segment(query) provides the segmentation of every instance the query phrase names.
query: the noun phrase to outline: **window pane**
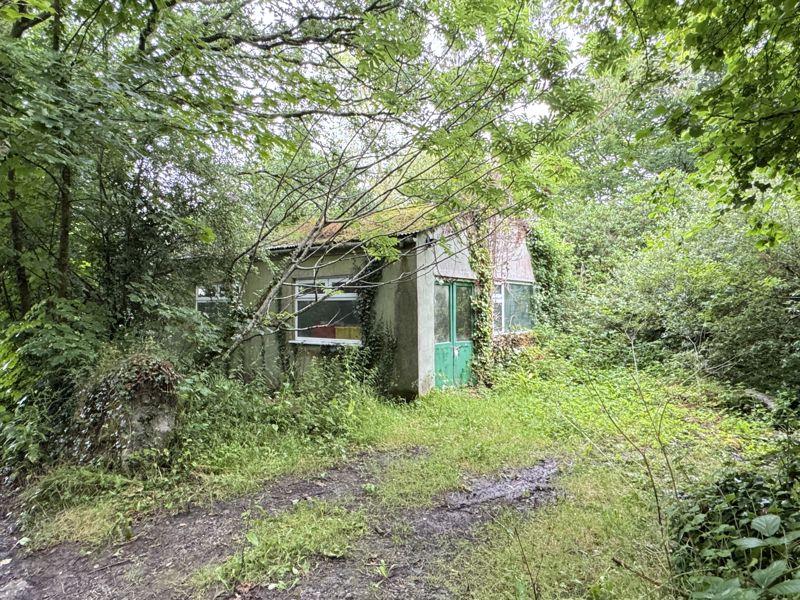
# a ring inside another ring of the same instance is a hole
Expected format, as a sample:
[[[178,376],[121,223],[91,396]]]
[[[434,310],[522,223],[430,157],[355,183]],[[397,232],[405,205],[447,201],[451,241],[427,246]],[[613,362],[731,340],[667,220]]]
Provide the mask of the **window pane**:
[[[220,284],[212,284],[214,285],[200,286],[196,286],[196,297],[198,301],[209,300],[227,300],[227,293]]]
[[[472,288],[467,286],[456,286],[456,341],[469,341],[472,337]]]
[[[198,311],[206,315],[213,321],[223,319],[229,316],[230,306],[227,301],[198,301],[196,306]]]
[[[532,326],[532,322],[530,310],[533,286],[529,284],[507,284],[505,296],[505,331],[519,331],[530,330]]]
[[[297,336],[305,338],[346,339],[361,340],[361,327],[356,311],[356,300],[325,300],[315,304],[311,301],[298,301],[298,311],[303,311],[298,314],[298,327]]]
[[[324,286],[318,281],[316,286],[313,282],[307,282],[300,284],[296,284],[296,289],[298,294],[303,295],[313,294],[321,296],[325,295],[325,290]]]
[[[435,343],[443,343],[450,342],[450,301],[449,299],[450,287],[442,285],[435,285],[434,312],[434,325]]]
[[[503,329],[503,299],[502,286],[496,285],[494,289],[493,298],[493,333],[502,333]]]
[[[503,312],[502,314],[503,306],[502,301],[495,301],[493,308],[493,333],[502,333],[503,329]]]

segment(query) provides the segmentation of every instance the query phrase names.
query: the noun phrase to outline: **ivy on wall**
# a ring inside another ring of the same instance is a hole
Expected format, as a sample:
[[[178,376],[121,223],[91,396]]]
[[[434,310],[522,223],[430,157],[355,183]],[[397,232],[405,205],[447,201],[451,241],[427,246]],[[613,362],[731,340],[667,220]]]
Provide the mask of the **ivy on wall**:
[[[379,392],[386,393],[391,389],[394,376],[394,359],[396,347],[396,339],[390,329],[376,319],[375,302],[379,285],[382,277],[386,259],[377,259],[374,263],[366,276],[361,279],[362,288],[359,292],[356,304],[356,312],[362,327],[362,347],[360,351],[365,369],[365,375]]]
[[[566,301],[570,291],[575,287],[574,270],[574,257],[568,244],[554,231],[543,222],[539,222],[529,232],[527,242],[536,284],[535,292],[532,296],[531,313],[535,322],[557,322],[564,318],[568,305]]]
[[[294,374],[292,350],[288,342],[288,332],[285,323],[281,323],[278,327],[275,333],[277,345],[279,367],[284,376],[291,380]],[[266,348],[266,345],[262,344],[262,348]]]
[[[472,335],[473,349],[472,370],[477,383],[491,386],[494,361],[493,356],[493,291],[494,287],[492,259],[488,246],[488,224],[483,217],[474,213],[471,216],[472,222],[467,229],[469,247],[468,262],[476,277],[472,301],[473,315],[473,330]]]

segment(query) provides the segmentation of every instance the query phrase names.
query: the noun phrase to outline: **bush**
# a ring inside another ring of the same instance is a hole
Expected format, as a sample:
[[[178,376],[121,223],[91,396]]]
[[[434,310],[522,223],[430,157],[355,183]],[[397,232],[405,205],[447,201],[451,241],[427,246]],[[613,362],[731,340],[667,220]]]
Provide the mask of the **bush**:
[[[670,523],[677,545],[674,555],[674,565],[682,584],[694,590],[697,598],[751,598],[796,597],[800,592],[800,581],[790,575],[800,567],[800,478],[800,444],[788,441],[781,449],[753,465],[725,472],[712,484],[699,487],[686,496],[671,512]]]
[[[355,426],[355,403],[370,396],[370,389],[360,381],[360,367],[349,352],[341,356],[313,361],[302,374],[292,381],[287,381],[276,393],[269,383],[258,379],[246,383],[212,371],[204,371],[187,376],[180,383],[179,388],[184,408],[179,418],[177,433],[177,446],[180,456],[178,460],[187,466],[208,456],[223,447],[253,447],[276,446],[276,438],[294,437],[311,444],[319,443],[340,445],[348,439]]]
[[[350,432],[356,403],[372,394],[368,385],[364,382],[366,378],[365,369],[357,351],[353,352],[344,351],[323,359],[313,361],[294,382],[284,384],[278,394],[273,413],[275,422],[281,429],[290,430],[311,438],[330,441],[342,438],[347,438]]]
[[[97,361],[106,331],[107,321],[105,314],[95,306],[63,300],[53,300],[36,305],[23,320],[8,327],[0,341],[0,410],[0,443],[2,447],[2,465],[15,476],[51,461],[57,457],[74,412],[73,392],[77,384],[88,377]]]
[[[539,322],[554,323],[562,321],[569,315],[571,301],[576,288],[576,280],[574,275],[575,263],[573,248],[546,222],[540,221],[529,233],[527,243],[531,257],[537,289],[533,299],[532,313]]]
[[[529,348],[537,344],[537,339],[534,333],[530,332],[522,332],[518,333],[511,333],[493,336],[493,356],[495,364],[499,367],[507,367]]]

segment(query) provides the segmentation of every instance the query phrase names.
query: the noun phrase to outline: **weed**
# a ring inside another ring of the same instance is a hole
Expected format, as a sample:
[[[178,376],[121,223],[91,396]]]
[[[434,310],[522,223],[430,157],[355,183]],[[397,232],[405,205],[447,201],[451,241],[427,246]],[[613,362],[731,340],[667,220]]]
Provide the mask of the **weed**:
[[[267,584],[274,586],[291,586],[299,576],[310,568],[310,561],[315,557],[344,557],[354,542],[366,532],[366,520],[362,513],[349,511],[344,508],[319,501],[305,501],[297,504],[292,511],[276,516],[268,516],[254,520],[245,536],[245,544],[240,551],[219,565],[204,569],[195,578],[195,583],[200,587],[207,587],[215,583],[220,583],[229,589],[241,582]]]

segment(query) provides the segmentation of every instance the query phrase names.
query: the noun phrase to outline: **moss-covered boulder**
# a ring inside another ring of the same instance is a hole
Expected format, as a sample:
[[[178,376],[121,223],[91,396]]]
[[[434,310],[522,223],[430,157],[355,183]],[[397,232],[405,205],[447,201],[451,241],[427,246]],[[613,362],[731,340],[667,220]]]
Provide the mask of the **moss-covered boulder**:
[[[80,392],[76,417],[75,453],[80,461],[106,460],[116,465],[129,467],[143,456],[164,451],[173,440],[179,405],[179,398],[176,388],[179,377],[171,362],[142,354],[135,354],[128,357],[106,373],[95,382],[89,384]]]

